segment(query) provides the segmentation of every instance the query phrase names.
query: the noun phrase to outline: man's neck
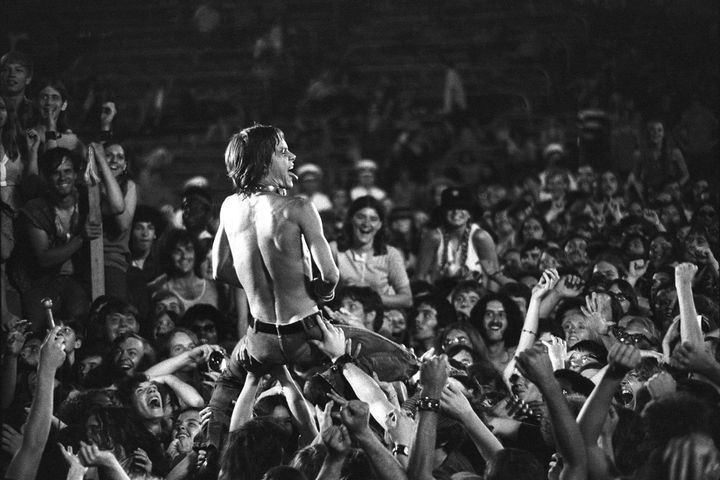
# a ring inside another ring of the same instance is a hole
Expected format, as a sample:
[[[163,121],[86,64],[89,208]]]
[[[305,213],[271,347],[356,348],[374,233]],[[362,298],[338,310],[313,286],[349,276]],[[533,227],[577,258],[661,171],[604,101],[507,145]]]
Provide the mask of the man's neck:
[[[77,203],[77,199],[74,191],[73,193],[63,196],[57,196],[54,198],[54,202],[57,207],[61,209],[69,209],[73,207]]]
[[[457,227],[450,227],[445,229],[446,233],[450,236],[456,238],[461,238],[463,235],[465,231],[468,226],[468,223],[466,223],[462,225]]]

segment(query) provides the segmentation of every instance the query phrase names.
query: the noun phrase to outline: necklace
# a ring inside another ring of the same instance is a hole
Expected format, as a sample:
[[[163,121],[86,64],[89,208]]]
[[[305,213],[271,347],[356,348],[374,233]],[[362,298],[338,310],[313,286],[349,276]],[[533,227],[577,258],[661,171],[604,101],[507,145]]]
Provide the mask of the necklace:
[[[447,271],[447,267],[453,265],[460,267],[460,271],[466,265],[470,231],[470,226],[466,225],[462,235],[459,247],[456,250],[457,255],[451,260],[450,237],[449,233],[443,229],[443,253],[442,258],[441,271]],[[462,275],[462,271],[458,273]]]
[[[285,196],[287,192],[285,188],[278,187],[271,185],[259,185],[253,189],[253,193],[257,194],[258,193],[276,193],[282,196]]]

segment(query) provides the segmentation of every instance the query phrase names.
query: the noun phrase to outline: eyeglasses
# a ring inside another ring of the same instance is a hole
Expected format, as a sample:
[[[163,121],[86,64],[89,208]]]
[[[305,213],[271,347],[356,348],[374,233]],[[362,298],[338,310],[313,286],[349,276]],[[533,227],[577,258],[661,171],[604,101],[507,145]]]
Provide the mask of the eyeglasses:
[[[470,344],[469,340],[465,337],[456,337],[454,338],[448,338],[444,340],[443,345],[445,350],[454,345],[465,345],[470,346]]]
[[[634,334],[627,332],[624,328],[615,326],[611,328],[611,330],[616,339],[620,342],[627,345],[635,345],[644,340],[650,344],[654,343],[648,337],[641,333]]]

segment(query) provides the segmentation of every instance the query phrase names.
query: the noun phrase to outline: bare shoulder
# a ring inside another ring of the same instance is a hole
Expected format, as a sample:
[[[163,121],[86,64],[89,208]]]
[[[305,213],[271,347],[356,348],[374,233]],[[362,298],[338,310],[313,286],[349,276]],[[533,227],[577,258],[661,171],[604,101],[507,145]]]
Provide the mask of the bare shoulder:
[[[438,228],[434,228],[426,230],[423,236],[426,240],[432,243],[439,243],[442,239],[442,234]]]
[[[317,210],[312,202],[308,199],[294,196],[290,197],[279,197],[284,204],[284,208],[287,210],[288,218],[298,223],[303,223],[309,220],[314,219],[319,217]]]
[[[494,241],[491,235],[486,230],[481,227],[475,231],[473,235],[473,241],[480,242],[489,242],[494,244]]]

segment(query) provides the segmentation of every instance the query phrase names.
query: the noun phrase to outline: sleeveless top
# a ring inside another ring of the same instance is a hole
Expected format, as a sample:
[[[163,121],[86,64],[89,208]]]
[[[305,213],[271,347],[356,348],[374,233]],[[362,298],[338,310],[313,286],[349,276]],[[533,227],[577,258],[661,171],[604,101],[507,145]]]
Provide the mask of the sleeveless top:
[[[436,264],[435,266],[436,278],[450,278],[473,279],[477,280],[482,275],[482,267],[476,251],[472,243],[472,239],[476,232],[482,230],[478,224],[471,223],[461,245],[456,249],[450,249],[445,246],[446,238],[441,228],[436,229],[440,235],[440,240],[436,254]]]

